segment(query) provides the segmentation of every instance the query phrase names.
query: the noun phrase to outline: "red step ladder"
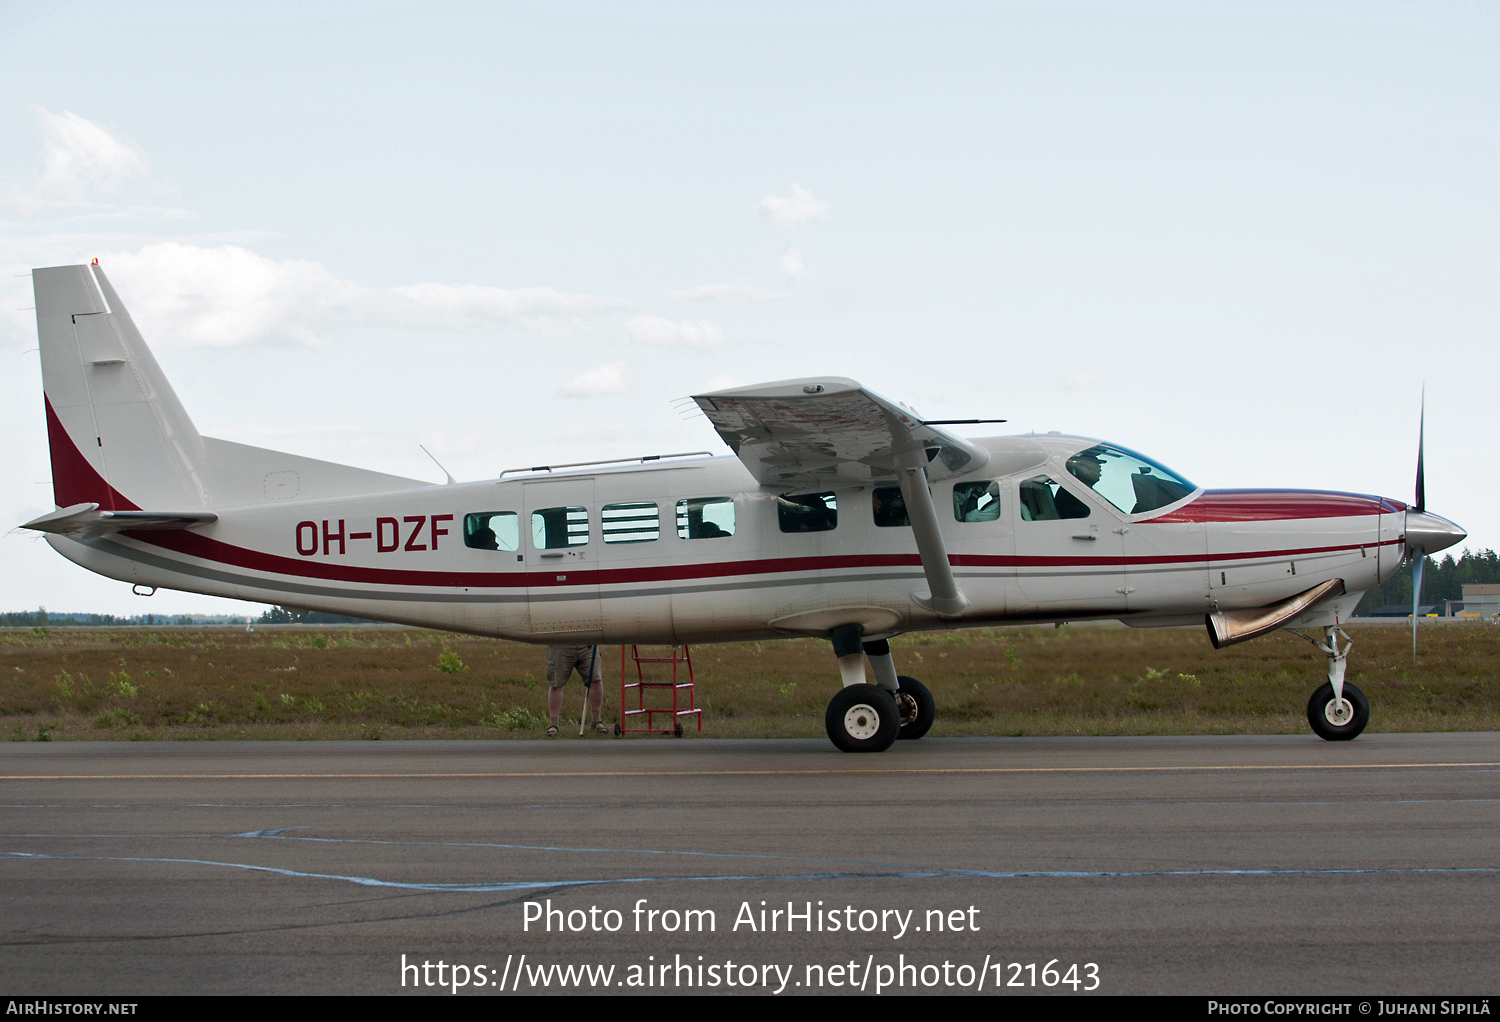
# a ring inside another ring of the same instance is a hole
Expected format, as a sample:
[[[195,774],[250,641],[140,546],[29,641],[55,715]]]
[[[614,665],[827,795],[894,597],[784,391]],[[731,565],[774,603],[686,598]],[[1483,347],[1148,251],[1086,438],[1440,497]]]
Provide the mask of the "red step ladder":
[[[615,725],[615,734],[638,733],[673,734],[680,738],[684,732],[681,716],[696,716],[698,734],[702,729],[702,710],[695,705],[695,683],[689,648],[685,645],[673,646],[669,656],[642,656],[637,645],[621,645],[621,721]],[[671,680],[647,681],[644,676],[645,664],[671,665]],[[671,705],[647,705],[646,695],[648,690],[669,690],[671,695]],[[633,661],[636,673],[635,681],[628,681],[627,661]],[[626,696],[631,689],[636,694],[635,707],[631,709]],[[664,726],[658,726],[658,718],[665,718]]]

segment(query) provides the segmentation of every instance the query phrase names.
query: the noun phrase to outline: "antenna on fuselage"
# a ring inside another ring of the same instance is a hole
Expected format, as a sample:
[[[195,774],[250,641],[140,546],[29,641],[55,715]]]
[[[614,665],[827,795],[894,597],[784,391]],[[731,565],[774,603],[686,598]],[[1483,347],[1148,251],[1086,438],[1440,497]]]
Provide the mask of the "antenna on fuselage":
[[[446,484],[452,485],[458,483],[454,477],[436,458],[424,445],[419,444],[419,446],[436,465],[444,472],[446,479]]]

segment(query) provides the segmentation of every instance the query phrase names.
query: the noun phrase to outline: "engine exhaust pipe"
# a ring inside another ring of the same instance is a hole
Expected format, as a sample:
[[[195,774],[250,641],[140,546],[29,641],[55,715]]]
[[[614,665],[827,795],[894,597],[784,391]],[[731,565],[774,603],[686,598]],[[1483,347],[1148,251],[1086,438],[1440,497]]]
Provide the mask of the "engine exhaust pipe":
[[[1208,633],[1214,649],[1218,649],[1261,636],[1282,627],[1288,622],[1322,600],[1342,595],[1346,592],[1343,579],[1331,579],[1288,599],[1265,607],[1231,611],[1216,611],[1207,615],[1205,619]]]

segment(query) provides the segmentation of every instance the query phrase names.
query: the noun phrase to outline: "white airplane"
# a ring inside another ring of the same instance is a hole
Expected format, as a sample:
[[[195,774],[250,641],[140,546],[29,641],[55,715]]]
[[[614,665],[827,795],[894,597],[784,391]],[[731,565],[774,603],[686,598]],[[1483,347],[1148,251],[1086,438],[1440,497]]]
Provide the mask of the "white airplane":
[[[798,379],[699,395],[693,398],[736,457],[687,454],[511,470],[484,482],[433,484],[205,437],[196,430],[98,263],[33,270],[56,511],[27,523],[67,559],[149,594],[160,587],[537,643],[697,643],[816,636],[830,638],[843,685],[826,710],[827,734],[844,751],[882,751],[898,738],[921,738],[934,723],[934,699],[918,680],[898,674],[887,639],[905,631],[1112,618],[1140,628],[1204,623],[1215,648],[1287,628],[1320,628],[1329,672],[1307,706],[1311,728],[1326,740],[1352,739],[1367,726],[1369,701],[1343,677],[1350,639],[1340,628],[1368,588],[1390,577],[1404,559],[1441,550],[1465,538],[1463,529],[1424,510],[1419,460],[1417,504],[1357,494],[1298,490],[1206,490],[1126,447],[1059,433],[966,440],[845,378]]]

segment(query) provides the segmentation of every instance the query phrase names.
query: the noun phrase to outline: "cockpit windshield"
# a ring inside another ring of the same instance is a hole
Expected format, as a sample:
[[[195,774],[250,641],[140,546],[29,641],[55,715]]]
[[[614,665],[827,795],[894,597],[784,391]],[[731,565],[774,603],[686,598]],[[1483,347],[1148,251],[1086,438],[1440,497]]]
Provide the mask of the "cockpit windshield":
[[[1158,509],[1188,496],[1196,489],[1194,485],[1166,468],[1124,448],[1100,443],[1073,456],[1066,463],[1068,472],[1126,514],[1140,514]]]

